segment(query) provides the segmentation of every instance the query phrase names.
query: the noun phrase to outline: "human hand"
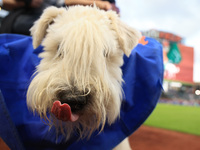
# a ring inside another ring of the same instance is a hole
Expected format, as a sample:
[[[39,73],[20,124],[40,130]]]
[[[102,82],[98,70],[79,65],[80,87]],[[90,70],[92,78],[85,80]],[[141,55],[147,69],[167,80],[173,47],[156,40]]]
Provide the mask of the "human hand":
[[[65,0],[65,4],[69,6],[74,5],[79,5],[77,4],[81,5],[85,5],[83,6],[88,5],[93,5],[95,3],[98,8],[99,6],[99,8],[107,11],[108,10],[112,10],[117,12],[118,14],[119,12],[119,8],[115,6],[117,5],[113,4],[115,3],[111,3],[107,1],[97,0],[93,1],[95,0]]]
[[[101,9],[103,9],[107,11],[108,10],[112,10],[117,12],[118,15],[120,12],[119,8],[114,4],[116,3],[111,3],[107,1],[97,0],[95,2],[97,6]]]
[[[99,9],[110,10],[112,8],[111,3],[107,2],[109,1],[95,0],[96,1],[92,0],[65,0],[65,4],[69,6],[72,5],[85,5],[83,6],[89,5],[93,5],[95,3],[97,7],[101,8]]]
[[[117,12],[118,15],[120,12],[120,10],[114,3],[110,5],[112,5],[112,10]]]
[[[108,11],[106,10],[112,10],[112,6],[110,2],[106,1],[105,1],[97,0],[99,1],[95,1],[95,3],[97,6],[98,7],[101,9]]]

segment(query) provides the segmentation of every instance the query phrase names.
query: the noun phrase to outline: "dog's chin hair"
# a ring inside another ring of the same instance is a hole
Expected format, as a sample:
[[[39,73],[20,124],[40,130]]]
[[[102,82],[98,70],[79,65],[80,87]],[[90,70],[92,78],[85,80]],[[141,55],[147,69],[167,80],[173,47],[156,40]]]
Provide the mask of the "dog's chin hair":
[[[49,119],[48,125],[49,125],[51,129],[51,127],[55,127],[58,136],[61,132],[61,134],[64,135],[66,142],[72,135],[72,138],[75,134],[78,138],[78,140],[87,138],[88,140],[94,132],[95,131],[97,131],[97,134],[101,132],[103,129],[105,125],[105,123],[105,121],[101,121],[104,119],[99,117],[101,116],[95,116],[94,114],[90,114],[94,116],[87,116],[91,119],[89,121],[87,118],[83,117],[80,118],[79,121],[73,122],[65,122],[58,120],[52,115],[50,121]],[[104,122],[103,124],[100,122]],[[104,117],[104,118],[105,120],[105,116]]]
[[[79,134],[80,139],[85,138],[90,138],[91,134],[96,130],[100,132],[102,131],[105,125],[106,121],[107,120],[109,124],[112,124],[117,118],[119,114],[119,110],[115,109],[115,111],[110,110],[111,112],[109,115],[106,111],[113,108],[113,104],[107,108],[105,108],[105,106],[103,102],[103,96],[102,98],[98,97],[100,98],[102,102],[101,104],[95,104],[100,102],[99,101],[95,101],[92,103],[87,105],[89,106],[84,109],[84,115],[80,116],[78,120],[75,122],[65,122],[58,120],[52,115],[48,115],[50,111],[49,106],[51,105],[44,104],[45,99],[45,95],[43,101],[44,102],[39,105],[38,104],[39,100],[36,104],[29,106],[30,109],[37,114],[46,121],[46,122],[50,127],[55,126],[57,133],[57,134],[62,133],[66,139],[67,140],[75,133]]]
[[[77,135],[78,138],[79,136],[78,140],[86,138],[89,139],[94,132],[95,130],[97,134],[103,131],[106,122],[108,119],[108,123],[111,124],[117,119],[117,116],[114,117],[114,116],[110,114],[112,116],[106,116],[106,109],[102,102],[102,104],[101,105],[93,103],[89,106],[84,109],[84,113],[88,115],[79,116],[81,117],[77,120],[79,121],[72,122],[68,121],[69,122],[64,122],[60,120],[59,120],[53,115],[52,114],[48,115],[48,113],[50,110],[48,111],[49,108],[45,107],[47,108],[42,107],[43,109],[44,110],[37,108],[31,108],[36,114],[40,115],[40,116],[50,128],[55,127],[57,135],[61,134],[64,135],[66,141],[72,136]]]

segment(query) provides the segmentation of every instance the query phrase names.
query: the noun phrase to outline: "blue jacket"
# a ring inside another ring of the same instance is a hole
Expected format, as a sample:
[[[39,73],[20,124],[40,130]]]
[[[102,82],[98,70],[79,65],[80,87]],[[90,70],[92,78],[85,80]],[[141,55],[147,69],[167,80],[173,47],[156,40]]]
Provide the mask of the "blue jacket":
[[[90,139],[81,140],[77,141],[77,135],[74,135],[68,142],[64,142],[64,138],[60,135],[56,141],[55,129],[53,127],[49,132],[49,127],[41,121],[39,117],[34,115],[28,111],[26,104],[26,94],[27,88],[30,82],[30,78],[40,61],[38,54],[42,51],[42,47],[33,50],[31,37],[27,36],[11,34],[0,34],[0,89],[2,93],[0,93],[0,136],[8,145],[12,149],[19,150],[23,149],[32,150],[92,150],[110,150],[118,144],[125,138],[133,133],[146,119],[151,113],[155,107],[162,91],[163,72],[162,45],[152,38],[148,38],[144,39],[149,43],[145,45],[139,44],[133,49],[129,59],[124,55],[124,64],[122,67],[124,83],[123,88],[125,94],[122,104],[120,117],[112,126],[106,125],[104,131],[99,134],[94,133]]]

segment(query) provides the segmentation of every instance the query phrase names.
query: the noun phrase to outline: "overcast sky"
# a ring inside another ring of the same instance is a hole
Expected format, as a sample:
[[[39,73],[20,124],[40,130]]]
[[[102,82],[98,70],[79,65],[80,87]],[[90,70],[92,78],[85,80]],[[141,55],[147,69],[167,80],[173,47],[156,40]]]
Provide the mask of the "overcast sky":
[[[194,77],[194,81],[200,82],[200,0],[116,0],[117,5],[120,9],[121,19],[125,22],[131,26],[143,31],[151,29],[155,29],[173,33],[185,38],[185,45],[194,47],[195,52]]]

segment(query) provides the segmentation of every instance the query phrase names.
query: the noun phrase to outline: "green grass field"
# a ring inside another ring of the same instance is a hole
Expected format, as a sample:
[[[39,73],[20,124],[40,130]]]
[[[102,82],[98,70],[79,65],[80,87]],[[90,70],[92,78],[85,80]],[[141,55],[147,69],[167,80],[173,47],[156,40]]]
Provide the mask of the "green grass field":
[[[200,135],[200,107],[172,105],[170,104],[158,104],[154,111],[153,112],[150,116],[145,122],[144,125],[152,126],[161,128],[173,130],[183,132],[192,134],[196,135]]]

